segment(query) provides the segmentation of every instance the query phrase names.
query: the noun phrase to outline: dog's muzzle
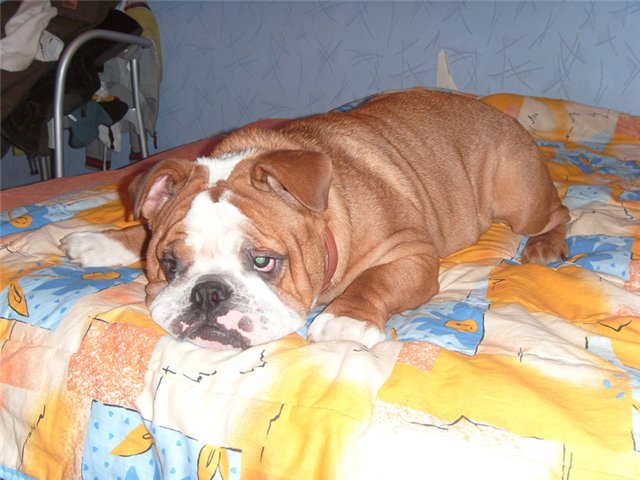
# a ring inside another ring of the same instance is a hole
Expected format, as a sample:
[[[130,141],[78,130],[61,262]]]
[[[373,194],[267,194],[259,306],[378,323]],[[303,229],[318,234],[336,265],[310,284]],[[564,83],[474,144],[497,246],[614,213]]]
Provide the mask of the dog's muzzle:
[[[192,341],[198,344],[205,342],[215,342],[236,347],[247,348],[251,343],[245,335],[253,330],[254,326],[250,317],[237,310],[236,299],[232,286],[222,278],[215,276],[209,276],[201,279],[191,289],[189,300],[189,309],[178,318],[176,333],[178,338]]]

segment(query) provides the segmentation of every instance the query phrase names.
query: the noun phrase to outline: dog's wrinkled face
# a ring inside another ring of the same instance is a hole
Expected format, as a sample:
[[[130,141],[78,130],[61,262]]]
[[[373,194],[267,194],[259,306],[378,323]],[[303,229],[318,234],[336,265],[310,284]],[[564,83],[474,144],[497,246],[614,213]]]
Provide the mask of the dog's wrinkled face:
[[[147,300],[153,320],[174,336],[202,346],[216,348],[245,348],[280,338],[300,328],[323,282],[325,259],[324,242],[324,226],[319,214],[300,202],[311,203],[288,179],[271,169],[271,164],[281,162],[282,156],[256,155],[250,151],[190,162],[171,161],[158,165],[143,181],[136,200],[138,211],[147,219],[152,232],[147,255]],[[327,207],[323,206],[310,205],[317,210]]]
[[[203,346],[211,346],[216,343],[245,348],[283,336],[300,327],[302,320],[299,304],[289,307],[282,302],[276,293],[276,284],[271,285],[272,279],[280,273],[286,252],[263,251],[247,234],[251,222],[234,205],[223,199],[214,202],[208,190],[196,194],[183,222],[184,234],[180,237],[171,239],[160,247],[158,257],[163,276],[168,283],[149,305],[153,319],[171,333]]]

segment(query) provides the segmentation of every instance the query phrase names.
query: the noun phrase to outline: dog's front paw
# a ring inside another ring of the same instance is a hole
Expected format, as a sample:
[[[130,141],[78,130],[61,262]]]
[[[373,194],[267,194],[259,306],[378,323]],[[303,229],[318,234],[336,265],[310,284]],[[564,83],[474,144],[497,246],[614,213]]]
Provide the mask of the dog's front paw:
[[[121,243],[111,238],[108,234],[101,232],[76,232],[63,237],[60,243],[60,248],[71,261],[83,267],[100,267],[125,266],[140,260],[138,256],[129,250]]]
[[[320,313],[314,320],[309,328],[309,337],[313,342],[335,340],[351,340],[362,344],[367,347],[371,347],[385,339],[385,334],[376,326],[369,322],[355,319],[345,316],[335,316],[329,313]]]

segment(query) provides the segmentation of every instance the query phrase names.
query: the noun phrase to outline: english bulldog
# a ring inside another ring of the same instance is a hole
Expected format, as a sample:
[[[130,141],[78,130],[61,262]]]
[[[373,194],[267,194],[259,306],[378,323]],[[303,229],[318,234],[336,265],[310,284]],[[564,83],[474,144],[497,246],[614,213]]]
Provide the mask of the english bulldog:
[[[126,265],[138,260],[146,250],[146,299],[152,319],[173,335],[205,347],[243,349],[277,339],[301,328],[314,305],[327,305],[308,328],[311,341],[350,340],[370,346],[384,339],[384,324],[392,314],[422,305],[438,292],[439,259],[475,243],[493,222],[501,222],[530,239],[522,253],[522,262],[549,263],[568,255],[564,225],[570,220],[531,136],[515,119],[471,97],[418,88],[376,95],[355,109],[306,117],[271,130],[256,128],[240,129],[223,140],[208,157],[191,160],[166,159],[135,179],[131,186],[135,215],[144,219],[144,225],[118,230],[73,233],[62,240],[61,247],[69,258],[83,266]]]

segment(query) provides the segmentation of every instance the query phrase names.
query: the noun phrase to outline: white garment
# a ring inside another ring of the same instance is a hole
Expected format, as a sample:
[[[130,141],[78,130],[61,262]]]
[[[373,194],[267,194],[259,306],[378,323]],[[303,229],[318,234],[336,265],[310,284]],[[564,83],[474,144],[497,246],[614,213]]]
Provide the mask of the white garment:
[[[59,58],[64,48],[64,43],[56,36],[45,30],[40,37],[38,50],[35,58],[40,61],[45,62],[57,61]]]
[[[118,122],[109,127],[103,125],[99,125],[98,128],[99,135],[98,137],[101,142],[110,150],[117,152],[122,152],[122,127],[121,122]]]
[[[25,70],[33,61],[40,47],[40,39],[51,18],[57,15],[57,9],[51,6],[49,0],[30,0],[22,2],[17,12],[7,23],[5,27],[6,36],[0,40],[0,69],[13,72]]]

